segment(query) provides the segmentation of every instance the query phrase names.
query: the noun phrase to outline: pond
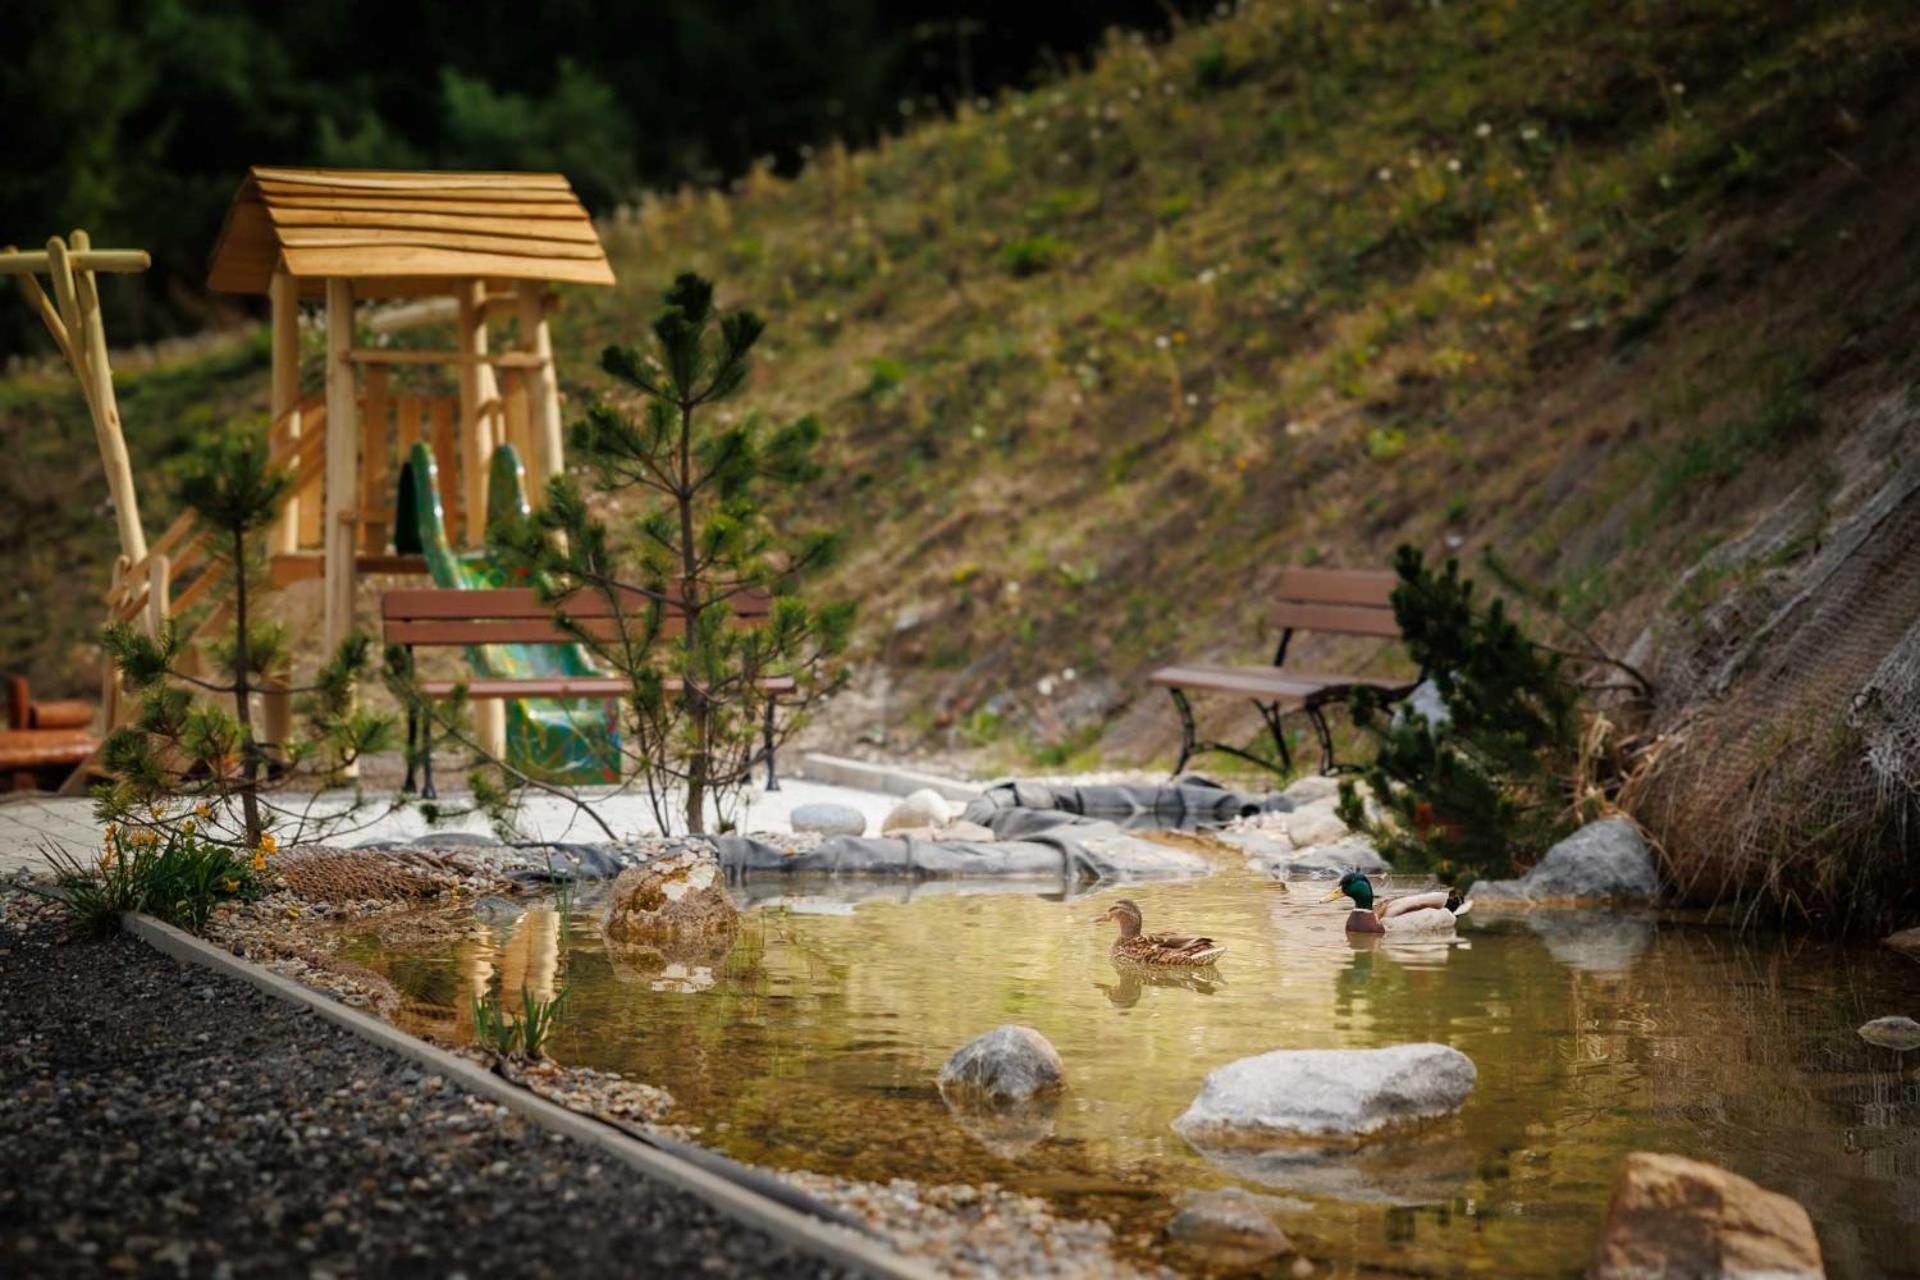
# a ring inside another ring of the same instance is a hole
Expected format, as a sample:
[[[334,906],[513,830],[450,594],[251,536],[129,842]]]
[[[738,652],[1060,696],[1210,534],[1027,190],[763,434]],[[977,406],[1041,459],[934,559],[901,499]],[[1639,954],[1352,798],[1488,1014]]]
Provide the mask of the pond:
[[[1619,1159],[1631,1149],[1667,1150],[1715,1162],[1801,1200],[1815,1218],[1832,1277],[1920,1275],[1920,1060],[1867,1045],[1854,1032],[1869,1017],[1914,1010],[1918,970],[1884,949],[1734,933],[1681,919],[1561,912],[1470,916],[1451,945],[1349,940],[1344,905],[1319,904],[1326,881],[1273,882],[1222,864],[1207,880],[1127,885],[1070,898],[1053,885],[753,883],[739,939],[723,958],[690,956],[666,970],[605,944],[597,904],[562,900],[475,922],[464,938],[393,945],[360,936],[349,955],[390,977],[410,998],[400,1021],[444,1037],[470,1036],[469,998],[487,986],[572,991],[551,1050],[561,1062],[612,1069],[671,1089],[702,1142],[742,1160],[874,1180],[990,1181],[1043,1196],[1068,1216],[1106,1218],[1129,1248],[1152,1249],[1183,1190],[1236,1184],[1285,1202],[1280,1222],[1327,1275],[1576,1276],[1587,1263]],[[1476,1061],[1479,1083],[1459,1118],[1416,1143],[1344,1159],[1260,1167],[1215,1165],[1169,1129],[1212,1067],[1273,1048],[1365,1048],[1427,1039],[1452,1044]],[[949,1113],[933,1084],[943,1060],[958,1045],[1004,1021],[1035,1026],[1060,1050],[1070,1086],[1053,1121],[1012,1134],[971,1128]],[[1120,896],[1139,902],[1149,928],[1208,933],[1229,947],[1213,981],[1147,980],[1115,970],[1106,953],[1114,930],[1089,921]]]

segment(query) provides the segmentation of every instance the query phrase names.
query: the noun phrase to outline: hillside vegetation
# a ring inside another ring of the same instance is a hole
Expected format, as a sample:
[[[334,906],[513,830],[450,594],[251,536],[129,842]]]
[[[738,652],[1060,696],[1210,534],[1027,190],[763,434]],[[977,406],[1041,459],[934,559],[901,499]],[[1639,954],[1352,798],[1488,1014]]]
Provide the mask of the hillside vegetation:
[[[1490,548],[1525,579],[1558,590],[1566,617],[1651,668],[1701,640],[1729,596],[1809,564],[1872,468],[1903,457],[1914,363],[1919,11],[1898,3],[1482,1],[1477,3],[1253,4],[1159,44],[1119,34],[1077,75],[961,111],[864,152],[826,148],[792,181],[758,171],[727,192],[691,190],[645,202],[603,225],[622,285],[568,296],[558,332],[572,402],[599,387],[592,352],[635,334],[675,271],[698,269],[770,322],[749,405],[777,417],[817,410],[831,431],[830,473],[786,519],[846,526],[850,553],[830,587],[860,600],[859,679],[816,731],[837,746],[979,755],[984,766],[1171,763],[1176,722],[1143,674],[1168,657],[1263,658],[1262,590],[1283,565],[1383,566],[1398,542],[1471,558]],[[70,457],[53,487],[6,476],[9,548],[28,569],[6,604],[6,641],[56,684],[90,623],[111,530],[74,506],[103,496],[77,400],[17,381],[0,394],[7,438]],[[257,347],[213,361],[126,378],[126,417],[146,467],[204,406],[265,393]],[[1713,556],[1810,479],[1828,475],[1811,526],[1752,560]],[[1316,640],[1300,649],[1302,665],[1392,664],[1392,654]],[[1666,728],[1695,701],[1690,687],[1662,691]],[[198,377],[206,394],[189,406],[161,391]],[[1857,438],[1871,420],[1887,443],[1865,458]]]

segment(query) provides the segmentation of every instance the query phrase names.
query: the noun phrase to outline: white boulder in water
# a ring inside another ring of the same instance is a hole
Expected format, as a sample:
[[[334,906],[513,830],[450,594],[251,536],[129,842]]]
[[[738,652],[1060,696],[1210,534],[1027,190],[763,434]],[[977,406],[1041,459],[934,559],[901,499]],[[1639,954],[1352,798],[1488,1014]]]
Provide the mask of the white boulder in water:
[[[1174,1130],[1195,1144],[1224,1139],[1240,1141],[1332,1136],[1357,1137],[1454,1113],[1472,1091],[1478,1074],[1471,1059],[1452,1047],[1433,1043],[1416,1043],[1371,1050],[1281,1050],[1232,1062],[1209,1073],[1191,1106],[1173,1123]]]
[[[797,833],[815,833],[828,836],[860,836],[865,833],[867,820],[859,810],[844,804],[828,802],[817,802],[797,806],[790,814],[790,828]]]
[[[938,828],[947,826],[955,817],[949,804],[939,793],[931,789],[921,789],[905,797],[884,819],[881,830],[883,834],[905,829]]]
[[[1518,880],[1476,881],[1472,890],[1475,902],[1518,905],[1610,901],[1645,902],[1657,897],[1659,885],[1654,853],[1635,825],[1621,817],[1591,822],[1549,849],[1539,862]]]

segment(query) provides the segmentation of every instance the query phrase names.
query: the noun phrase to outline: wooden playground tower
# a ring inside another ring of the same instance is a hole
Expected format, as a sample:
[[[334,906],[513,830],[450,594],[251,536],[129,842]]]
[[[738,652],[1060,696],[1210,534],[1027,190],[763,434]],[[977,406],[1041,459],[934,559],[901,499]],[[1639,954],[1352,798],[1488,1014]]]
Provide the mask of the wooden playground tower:
[[[395,554],[390,543],[398,470],[412,444],[424,440],[435,453],[450,530],[458,543],[477,547],[483,539],[490,457],[498,444],[513,443],[527,465],[530,495],[535,502],[564,463],[558,387],[547,315],[553,283],[611,286],[615,279],[590,218],[562,174],[423,173],[254,167],[239,186],[211,255],[207,284],[217,292],[266,295],[271,313],[271,454],[294,474],[293,494],[269,540],[274,586],[317,577],[323,581],[325,652],[354,628],[356,587],[360,573],[425,573],[422,558]],[[153,628],[200,601],[224,578],[217,553],[185,514],[149,546],[139,523],[131,463],[119,428],[93,272],[143,270],[148,256],[140,251],[94,251],[78,231],[67,245],[53,240],[45,253],[0,256],[21,279],[86,392],[114,501],[122,552],[108,597],[109,618],[146,619]],[[384,328],[451,317],[456,335],[451,349],[388,347],[364,341],[355,308],[398,299],[421,305],[388,310]],[[311,394],[301,386],[299,309],[305,301],[323,305],[324,386]],[[422,365],[451,370],[457,394],[396,387],[397,372]],[[263,697],[264,737],[283,741],[292,715],[285,693]],[[491,325],[514,320],[516,344],[495,346]],[[218,603],[200,623],[201,635],[227,622]],[[107,726],[117,721],[115,682],[107,681]],[[32,273],[50,273],[58,305],[41,291]],[[494,705],[482,736],[498,739],[499,703]]]

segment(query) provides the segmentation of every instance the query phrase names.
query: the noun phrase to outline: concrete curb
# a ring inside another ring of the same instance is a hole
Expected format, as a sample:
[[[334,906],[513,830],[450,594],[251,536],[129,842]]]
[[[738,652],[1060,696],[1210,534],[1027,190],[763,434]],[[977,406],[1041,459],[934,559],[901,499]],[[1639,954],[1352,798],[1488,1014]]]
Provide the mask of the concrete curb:
[[[810,754],[803,757],[797,774],[807,780],[892,795],[905,796],[922,789],[932,789],[946,799],[965,803],[983,794],[983,786],[946,777],[829,755]]]
[[[569,1110],[517,1086],[468,1061],[382,1021],[153,918],[128,914],[122,920],[124,931],[170,957],[244,981],[270,995],[307,1008],[365,1040],[399,1054],[475,1094],[501,1104],[544,1129],[580,1141],[646,1175],[698,1197],[724,1215],[762,1231],[783,1244],[862,1274],[892,1280],[936,1280],[940,1273],[855,1232],[817,1220],[629,1136],[596,1119]]]

